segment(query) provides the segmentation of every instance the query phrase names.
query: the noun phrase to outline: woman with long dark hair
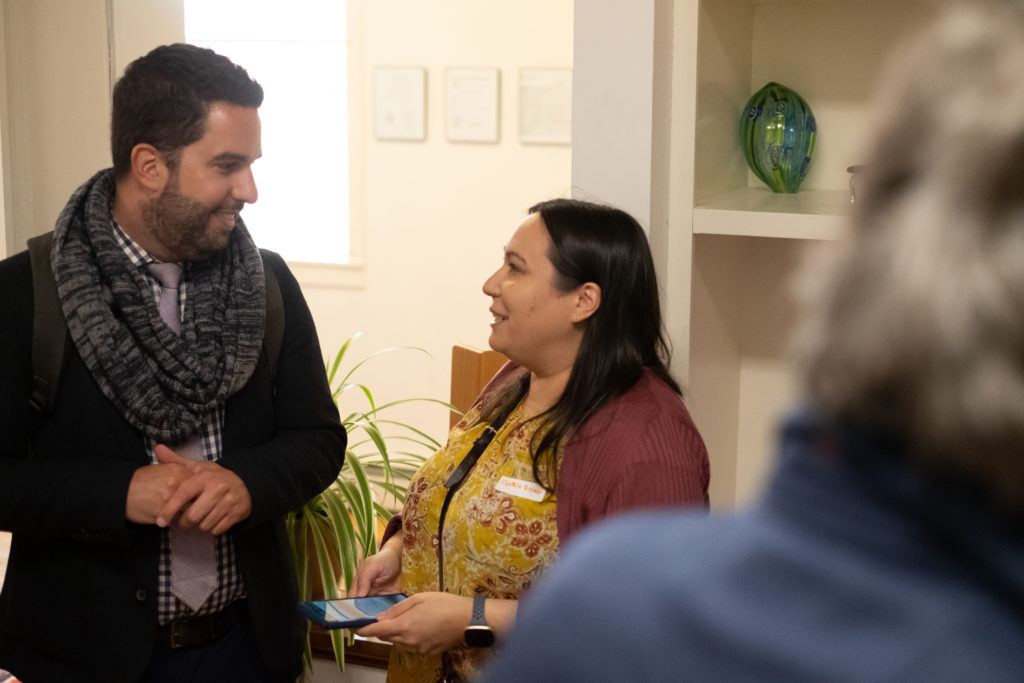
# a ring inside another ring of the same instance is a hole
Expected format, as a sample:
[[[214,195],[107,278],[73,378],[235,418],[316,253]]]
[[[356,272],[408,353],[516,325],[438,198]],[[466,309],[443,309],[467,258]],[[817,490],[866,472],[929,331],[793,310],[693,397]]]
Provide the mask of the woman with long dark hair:
[[[554,559],[559,546],[583,525],[630,508],[686,504],[708,506],[708,454],[668,369],[669,352],[663,333],[656,275],[646,236],[636,220],[619,209],[576,200],[556,199],[533,206],[507,245],[502,266],[484,283],[483,292],[492,298],[490,346],[510,358],[451,433],[447,444],[412,478],[402,514],[389,527],[379,553],[364,562],[353,582],[352,596],[403,591],[411,597],[380,615],[378,622],[359,632],[394,642],[388,681],[458,680],[473,677],[492,645],[513,624],[519,597]]]

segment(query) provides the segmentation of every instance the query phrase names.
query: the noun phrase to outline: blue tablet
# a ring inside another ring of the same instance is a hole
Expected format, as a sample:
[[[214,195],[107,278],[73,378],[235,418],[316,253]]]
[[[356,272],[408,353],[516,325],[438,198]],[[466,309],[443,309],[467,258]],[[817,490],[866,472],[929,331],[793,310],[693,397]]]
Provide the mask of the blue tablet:
[[[300,609],[309,620],[328,629],[351,628],[358,628],[375,622],[377,614],[386,610],[407,597],[403,592],[383,595],[304,602],[299,603]]]

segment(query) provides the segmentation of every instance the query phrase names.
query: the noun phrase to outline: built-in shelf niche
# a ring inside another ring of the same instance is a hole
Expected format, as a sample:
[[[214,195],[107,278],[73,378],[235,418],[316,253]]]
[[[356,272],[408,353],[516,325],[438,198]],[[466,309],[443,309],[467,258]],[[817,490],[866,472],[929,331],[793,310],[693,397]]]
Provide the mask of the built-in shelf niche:
[[[699,2],[696,71],[696,122],[694,155],[692,279],[688,403],[705,437],[712,460],[712,503],[717,508],[746,503],[756,496],[774,460],[778,420],[799,396],[787,349],[798,312],[791,297],[791,282],[808,247],[842,237],[850,211],[848,167],[863,161],[878,77],[899,44],[929,21],[944,2],[888,0],[704,0]],[[748,170],[738,139],[739,120],[749,95],[773,79],[797,91],[809,102],[819,124],[815,159],[799,193],[773,194]]]

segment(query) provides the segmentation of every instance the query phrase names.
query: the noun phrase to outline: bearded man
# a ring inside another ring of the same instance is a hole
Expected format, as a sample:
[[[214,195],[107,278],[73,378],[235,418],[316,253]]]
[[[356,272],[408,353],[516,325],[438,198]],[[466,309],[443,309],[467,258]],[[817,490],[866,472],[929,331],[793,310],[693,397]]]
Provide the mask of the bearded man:
[[[57,219],[48,260],[67,331],[67,354],[51,408],[40,412],[29,405],[33,384],[33,267],[26,251],[0,262],[0,529],[13,532],[10,560],[0,600],[0,665],[27,682],[294,681],[300,670],[306,624],[297,611],[297,587],[283,516],[332,483],[342,464],[347,440],[328,386],[313,321],[297,283],[279,255],[257,249],[238,213],[258,197],[251,166],[261,155],[259,114],[264,91],[243,69],[210,50],[178,44],[159,47],[130,64],[114,88],[111,133],[113,168],[101,171],[76,190]],[[268,282],[280,291],[283,332],[268,326]],[[264,342],[274,331],[280,340],[272,353]]]

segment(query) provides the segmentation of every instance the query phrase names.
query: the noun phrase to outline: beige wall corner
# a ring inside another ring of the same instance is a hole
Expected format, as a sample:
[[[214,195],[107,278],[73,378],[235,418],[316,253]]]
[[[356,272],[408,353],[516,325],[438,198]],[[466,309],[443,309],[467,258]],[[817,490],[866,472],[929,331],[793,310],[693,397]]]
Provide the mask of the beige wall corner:
[[[109,93],[106,27],[106,3],[102,0],[76,0],[73,4],[59,0],[4,0],[4,48],[6,67],[6,111],[4,187],[6,196],[6,244],[11,253],[25,248],[26,238],[52,229],[53,221],[73,190],[96,170],[109,164],[108,139]]]
[[[126,66],[132,61],[160,45],[184,41],[184,5],[182,0],[106,0],[110,6],[112,36],[111,45],[112,84],[122,74]]]

